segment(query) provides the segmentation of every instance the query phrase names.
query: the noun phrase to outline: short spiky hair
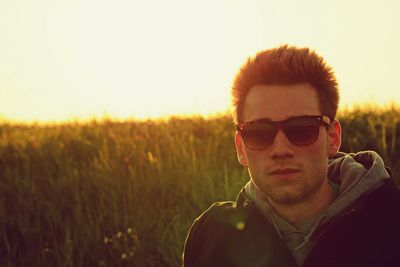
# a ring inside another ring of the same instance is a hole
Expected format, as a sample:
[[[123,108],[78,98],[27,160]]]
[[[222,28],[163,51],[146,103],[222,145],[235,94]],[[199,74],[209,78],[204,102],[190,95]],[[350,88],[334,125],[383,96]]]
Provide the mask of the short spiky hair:
[[[256,85],[266,85],[277,84],[282,85],[300,83],[308,83],[316,88],[319,99],[319,104],[322,114],[328,116],[332,121],[335,117],[338,109],[339,96],[337,80],[331,68],[325,62],[323,58],[307,48],[300,48],[292,46],[284,45],[279,47],[258,52],[255,57],[249,58],[247,62],[242,66],[235,78],[231,92],[233,109],[233,118],[235,123],[243,122],[243,112],[245,99],[250,89]]]

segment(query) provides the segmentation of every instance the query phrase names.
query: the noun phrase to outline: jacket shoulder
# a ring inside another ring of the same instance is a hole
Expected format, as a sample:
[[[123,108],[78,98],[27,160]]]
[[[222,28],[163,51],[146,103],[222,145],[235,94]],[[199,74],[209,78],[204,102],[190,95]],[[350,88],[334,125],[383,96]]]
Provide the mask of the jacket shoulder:
[[[286,266],[295,266],[295,262],[293,256],[279,237],[275,229],[261,213],[255,208],[251,202],[242,201],[240,198],[237,202],[221,202],[215,203],[195,220],[189,232],[185,245],[183,257],[184,267],[240,266],[273,266],[277,267]]]
[[[184,266],[197,266],[198,262],[203,258],[211,256],[209,255],[205,255],[204,253],[210,254],[213,251],[212,246],[215,246],[226,235],[227,231],[233,231],[238,224],[240,228],[240,212],[237,211],[235,202],[228,201],[226,202],[217,202],[213,204],[197,218],[196,218],[191,227],[185,242],[183,257]]]
[[[238,208],[236,202],[228,201],[224,202],[217,202],[212,205],[202,214],[195,220],[200,222],[203,221],[213,226],[217,226],[230,227],[236,228],[238,224],[242,223],[246,216],[248,212],[244,209]]]
[[[246,213],[242,210],[236,208],[236,203],[231,201],[225,202],[217,202],[213,204],[197,218],[195,220],[190,228],[188,236],[186,240],[186,246],[193,244],[201,243],[203,239],[207,238],[208,234],[212,234],[214,239],[216,238],[215,233],[218,227],[220,231],[224,232],[235,229],[240,228],[245,218]]]
[[[400,233],[400,192],[393,180],[388,180],[375,190],[364,195],[350,207],[347,211],[324,228],[318,237],[318,241],[305,261],[304,266],[325,266],[327,262],[339,266],[400,266],[400,258],[398,257]],[[334,255],[331,251],[335,251]]]

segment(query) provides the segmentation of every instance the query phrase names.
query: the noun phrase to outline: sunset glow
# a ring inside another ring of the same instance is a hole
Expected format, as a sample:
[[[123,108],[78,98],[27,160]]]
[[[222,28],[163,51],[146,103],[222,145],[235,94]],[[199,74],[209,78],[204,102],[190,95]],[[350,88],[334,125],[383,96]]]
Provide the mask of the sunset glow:
[[[107,116],[119,118],[151,118],[177,114],[210,114],[227,111],[229,104],[229,97],[232,80],[240,65],[250,56],[260,50],[286,43],[310,47],[323,56],[336,72],[340,86],[342,107],[367,102],[382,105],[391,102],[400,103],[400,86],[396,79],[400,60],[400,31],[398,27],[400,20],[396,12],[400,7],[398,1],[281,1],[259,1],[221,0],[195,1],[173,0],[168,1],[86,0],[65,1],[61,0],[18,0],[0,2],[0,119],[24,121],[57,121]]]

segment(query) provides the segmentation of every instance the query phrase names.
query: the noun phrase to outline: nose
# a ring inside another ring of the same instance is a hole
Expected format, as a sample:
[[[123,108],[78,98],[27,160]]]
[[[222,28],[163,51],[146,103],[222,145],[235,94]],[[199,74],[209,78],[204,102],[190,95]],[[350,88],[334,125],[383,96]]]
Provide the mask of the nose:
[[[280,158],[293,157],[294,153],[293,148],[292,150],[292,145],[283,132],[279,128],[271,146],[271,157],[274,158]]]

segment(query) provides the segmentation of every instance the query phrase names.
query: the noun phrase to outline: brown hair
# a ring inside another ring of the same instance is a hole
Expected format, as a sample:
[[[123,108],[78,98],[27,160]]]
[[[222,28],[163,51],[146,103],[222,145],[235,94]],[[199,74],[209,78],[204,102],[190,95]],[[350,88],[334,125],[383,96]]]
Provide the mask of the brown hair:
[[[256,56],[248,59],[246,63],[242,66],[235,78],[231,92],[233,109],[233,119],[235,123],[243,122],[243,112],[245,99],[250,89],[256,85],[284,84],[307,83],[315,87],[319,98],[319,104],[322,115],[327,115],[332,121],[335,117],[338,109],[339,96],[337,80],[331,68],[325,62],[323,58],[307,48],[300,48],[292,46],[284,45],[279,47],[262,51],[256,54]]]

